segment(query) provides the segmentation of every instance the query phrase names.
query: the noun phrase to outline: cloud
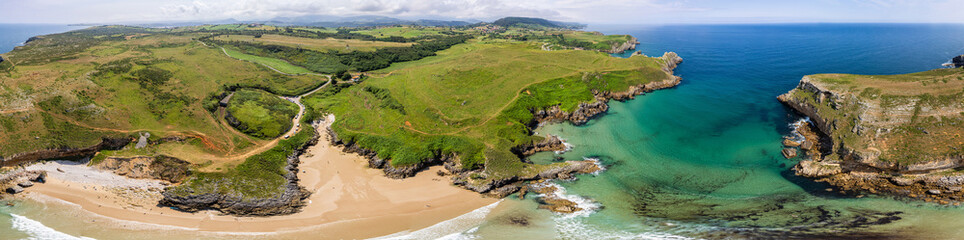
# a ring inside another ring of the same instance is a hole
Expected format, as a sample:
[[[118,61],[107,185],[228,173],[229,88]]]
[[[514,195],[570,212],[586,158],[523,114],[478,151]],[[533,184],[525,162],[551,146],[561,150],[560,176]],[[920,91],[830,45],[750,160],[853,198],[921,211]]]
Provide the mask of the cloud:
[[[593,0],[162,0],[0,0],[0,8],[5,10],[1,22],[100,23],[234,19],[245,20],[264,20],[276,17],[295,17],[309,15],[351,16],[360,15],[382,15],[390,17],[493,20],[505,16],[541,17],[556,20],[596,23],[699,23],[725,22],[734,19],[749,19],[749,21],[766,22],[776,17],[790,21],[845,21],[922,22],[962,22],[959,16],[964,9],[964,0],[815,0],[809,1],[775,0],[610,0],[603,1]]]

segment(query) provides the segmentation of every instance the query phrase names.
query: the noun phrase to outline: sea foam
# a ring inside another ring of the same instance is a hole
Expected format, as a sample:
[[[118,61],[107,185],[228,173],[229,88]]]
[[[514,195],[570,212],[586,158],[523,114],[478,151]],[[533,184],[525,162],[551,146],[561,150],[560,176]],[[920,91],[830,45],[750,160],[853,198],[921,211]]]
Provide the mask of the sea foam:
[[[477,209],[473,211],[419,230],[411,232],[406,231],[386,236],[371,239],[373,240],[398,240],[421,239],[436,239],[453,240],[474,239],[479,238],[473,234],[478,228],[477,226],[482,223],[485,218],[502,200],[494,203]]]
[[[12,226],[14,229],[30,235],[29,239],[35,239],[39,240],[44,239],[64,239],[91,240],[94,238],[82,237],[77,237],[64,233],[58,231],[44,225],[38,221],[22,216],[14,214],[10,214],[12,217]]]

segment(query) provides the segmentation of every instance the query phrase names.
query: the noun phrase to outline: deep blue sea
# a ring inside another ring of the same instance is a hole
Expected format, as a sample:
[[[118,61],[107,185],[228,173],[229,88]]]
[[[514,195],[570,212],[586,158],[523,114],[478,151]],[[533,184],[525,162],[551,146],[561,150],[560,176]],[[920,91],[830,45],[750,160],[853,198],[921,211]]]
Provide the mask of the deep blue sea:
[[[827,193],[824,186],[795,176],[789,170],[796,162],[781,157],[781,137],[789,132],[789,124],[801,118],[776,101],[775,97],[795,87],[803,75],[822,73],[891,74],[916,72],[937,68],[954,56],[964,54],[964,25],[934,24],[775,24],[768,25],[593,26],[590,30],[611,34],[631,34],[640,40],[637,50],[649,56],[659,56],[668,51],[677,52],[685,60],[675,71],[684,81],[676,88],[656,91],[626,102],[611,102],[610,112],[584,126],[561,124],[543,126],[537,132],[560,135],[573,145],[573,150],[560,155],[566,159],[599,158],[608,169],[597,175],[581,176],[578,181],[556,183],[566,188],[565,196],[591,210],[572,215],[558,215],[537,209],[535,200],[510,197],[493,210],[482,224],[449,238],[518,239],[599,239],[768,238],[772,239],[875,238],[964,239],[964,208],[903,201],[877,196],[858,198]],[[42,205],[27,205],[19,210],[0,207],[0,215],[0,228],[15,228],[17,236],[38,236],[37,229],[53,230],[36,224],[67,220],[45,219],[37,212],[47,208]],[[63,26],[18,26],[0,25],[0,52],[5,52],[33,35],[68,30]],[[536,162],[552,161],[554,153],[540,153],[531,159]],[[59,228],[77,228],[85,223],[79,222],[73,227],[58,222]],[[145,236],[132,231],[128,236]]]
[[[64,32],[84,28],[80,26],[54,25],[48,24],[0,24],[0,53],[5,53],[10,51],[15,47],[21,45],[31,37],[40,35]]]

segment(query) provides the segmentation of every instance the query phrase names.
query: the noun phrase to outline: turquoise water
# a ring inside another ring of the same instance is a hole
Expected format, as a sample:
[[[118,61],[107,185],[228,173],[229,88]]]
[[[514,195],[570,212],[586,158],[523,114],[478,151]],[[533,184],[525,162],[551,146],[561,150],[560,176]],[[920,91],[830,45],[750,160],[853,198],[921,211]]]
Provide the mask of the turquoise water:
[[[631,34],[640,40],[639,51],[656,57],[667,51],[676,51],[685,61],[675,72],[684,79],[677,88],[657,91],[627,102],[611,102],[610,113],[579,127],[563,124],[544,126],[538,132],[560,135],[575,147],[561,156],[567,159],[599,158],[608,168],[602,174],[581,176],[579,181],[558,183],[574,196],[599,210],[578,215],[558,215],[537,209],[535,201],[510,199],[499,205],[484,224],[459,236],[492,239],[628,239],[705,238],[764,238],[787,239],[864,238],[964,239],[964,209],[912,202],[905,202],[877,196],[856,198],[825,192],[826,187],[794,176],[788,170],[796,162],[783,159],[779,152],[781,137],[789,132],[788,124],[800,118],[778,103],[774,97],[793,88],[803,75],[818,73],[896,74],[934,69],[955,55],[964,54],[964,25],[836,24],[799,24],[791,25],[637,26],[604,26],[593,29],[609,34]],[[184,238],[207,238],[211,236],[170,231],[101,230],[88,230],[85,226],[93,220],[73,211],[49,211],[50,205],[24,202],[13,208],[0,206],[0,239],[44,236],[54,229],[76,236],[92,236],[103,239],[134,237],[148,239],[159,234]],[[542,153],[532,158],[537,162],[553,161],[554,153]],[[20,215],[39,221],[44,227],[25,221]]]
[[[964,238],[959,229],[964,225],[964,209],[893,200],[885,197],[869,196],[860,199],[828,193],[825,186],[796,177],[789,170],[795,162],[781,157],[781,137],[789,132],[788,124],[800,118],[776,101],[775,97],[795,87],[802,75],[819,73],[897,74],[935,69],[953,56],[964,54],[964,25],[903,25],[802,24],[796,25],[676,26],[615,26],[596,29],[609,34],[632,34],[640,39],[639,50],[650,56],[659,56],[666,51],[676,51],[685,61],[675,72],[684,79],[678,88],[657,91],[627,102],[612,102],[609,113],[580,127],[563,124],[545,126],[537,132],[559,135],[576,147],[561,157],[572,160],[587,157],[600,158],[609,170],[597,176],[582,176],[579,181],[561,183],[571,193],[594,200],[604,208],[587,217],[555,217],[555,227],[545,231],[562,238],[664,238],[672,235],[708,238],[790,238],[809,239],[832,238]],[[478,230],[481,236],[497,236],[506,229],[525,228],[494,220]],[[534,157],[534,161],[551,162],[554,154],[544,153]]]

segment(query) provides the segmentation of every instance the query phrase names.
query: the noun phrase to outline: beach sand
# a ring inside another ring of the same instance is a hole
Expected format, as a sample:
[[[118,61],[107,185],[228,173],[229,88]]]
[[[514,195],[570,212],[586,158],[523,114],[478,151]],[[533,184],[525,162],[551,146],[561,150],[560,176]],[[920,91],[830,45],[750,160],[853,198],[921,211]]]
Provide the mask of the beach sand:
[[[130,179],[80,165],[68,165],[64,162],[51,162],[30,166],[29,169],[46,169],[50,174],[48,182],[27,189],[26,196],[51,197],[78,205],[84,210],[107,218],[151,224],[184,228],[205,232],[264,233],[283,234],[287,237],[338,238],[369,238],[416,230],[465,214],[498,201],[451,185],[449,179],[435,175],[441,167],[434,167],[421,172],[414,177],[398,180],[384,177],[381,170],[367,168],[365,159],[357,155],[344,153],[338,148],[330,145],[326,137],[322,137],[315,146],[311,146],[303,156],[298,175],[302,185],[314,192],[309,198],[309,203],[301,212],[289,215],[268,217],[238,217],[222,215],[215,211],[204,211],[196,213],[187,213],[155,205],[161,197],[157,191],[146,191],[152,188],[162,188],[161,182],[153,180]]]

